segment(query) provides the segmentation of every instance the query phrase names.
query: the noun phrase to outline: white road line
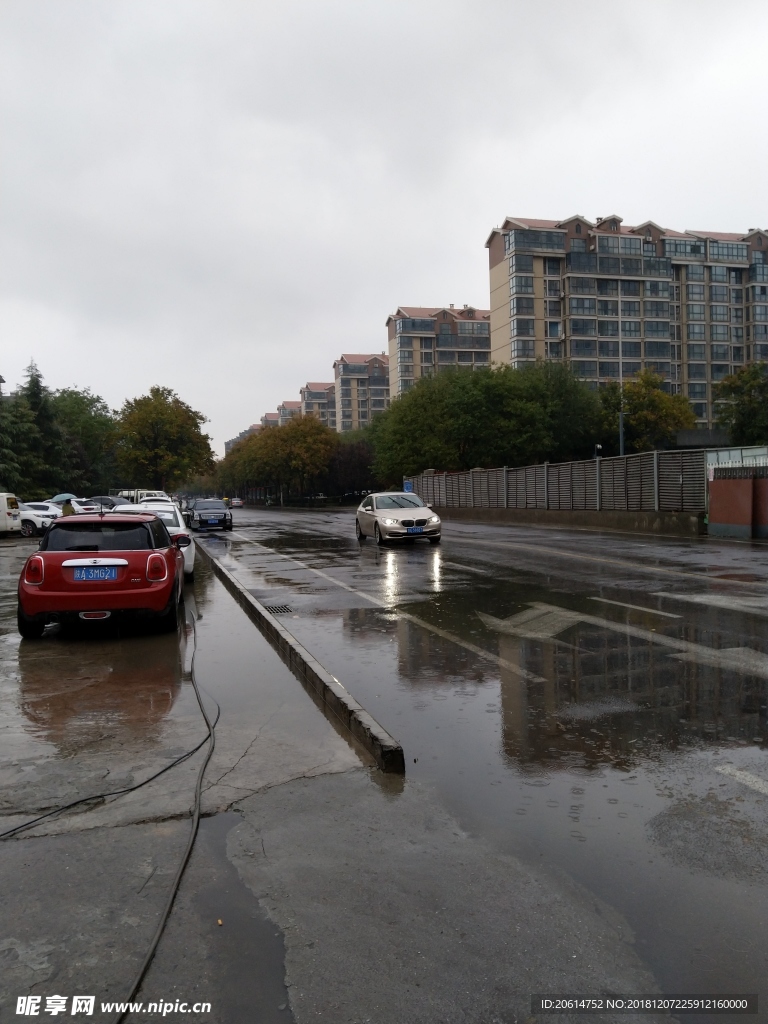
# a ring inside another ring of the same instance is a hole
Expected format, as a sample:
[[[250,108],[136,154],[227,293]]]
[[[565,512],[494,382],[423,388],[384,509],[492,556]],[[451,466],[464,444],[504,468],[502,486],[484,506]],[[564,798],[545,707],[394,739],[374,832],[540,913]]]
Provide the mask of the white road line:
[[[401,618],[411,622],[459,646],[528,681],[535,682],[544,682],[542,678],[522,668],[518,665],[469,642],[418,617],[394,608],[395,613]],[[381,608],[392,607],[392,602],[387,603],[366,592],[357,589],[293,557],[284,554],[250,539],[246,539],[247,543],[260,548],[268,554],[275,555],[321,577],[343,589],[364,599]],[[412,595],[400,595],[400,599],[411,597],[415,600]],[[234,571],[235,565],[229,570]]]
[[[716,772],[733,778],[740,782],[744,785],[764,795],[768,796],[768,781],[765,780],[751,773],[734,767],[730,765],[725,765],[714,768]]]
[[[461,544],[471,544],[482,547],[499,548],[524,551],[533,554],[541,553],[566,558],[618,567],[625,571],[635,571],[691,579],[706,583],[713,579],[718,583],[745,586],[744,581],[735,580],[722,577],[713,577],[704,572],[700,573],[688,572],[651,565],[639,562],[632,562],[601,556],[582,554],[570,550],[516,542],[472,539],[462,536]],[[756,581],[756,585],[761,585],[761,581]]]
[[[470,573],[485,575],[491,575],[491,571],[448,561],[441,561],[441,566],[451,568]]]
[[[673,619],[680,619],[682,616],[658,610],[636,605],[608,599],[596,596],[593,596],[588,599],[602,603],[643,612],[647,612],[656,615]]]

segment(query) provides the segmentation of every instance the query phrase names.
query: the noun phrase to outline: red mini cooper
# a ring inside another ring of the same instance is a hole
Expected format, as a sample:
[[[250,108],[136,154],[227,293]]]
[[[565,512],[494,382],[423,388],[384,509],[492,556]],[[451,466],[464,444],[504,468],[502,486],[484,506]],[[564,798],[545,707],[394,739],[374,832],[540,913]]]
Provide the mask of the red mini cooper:
[[[115,615],[150,616],[169,632],[176,628],[183,584],[183,555],[180,549],[189,538],[180,536],[172,540],[162,521],[153,514],[110,515],[80,515],[61,517],[52,524],[39,545],[39,550],[28,558],[21,573],[18,592],[18,628],[22,638],[39,638],[48,622],[72,619],[103,620]]]

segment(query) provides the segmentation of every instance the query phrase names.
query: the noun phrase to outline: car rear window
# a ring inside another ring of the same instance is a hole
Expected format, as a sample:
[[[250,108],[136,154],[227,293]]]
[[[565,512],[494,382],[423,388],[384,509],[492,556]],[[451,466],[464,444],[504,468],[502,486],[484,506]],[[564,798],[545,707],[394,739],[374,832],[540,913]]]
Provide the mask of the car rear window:
[[[170,540],[157,544],[149,528],[149,524],[139,523],[75,523],[58,523],[50,529],[41,544],[41,550],[58,551],[119,551],[142,550],[168,546]],[[167,539],[168,535],[163,525],[157,521],[155,522]]]

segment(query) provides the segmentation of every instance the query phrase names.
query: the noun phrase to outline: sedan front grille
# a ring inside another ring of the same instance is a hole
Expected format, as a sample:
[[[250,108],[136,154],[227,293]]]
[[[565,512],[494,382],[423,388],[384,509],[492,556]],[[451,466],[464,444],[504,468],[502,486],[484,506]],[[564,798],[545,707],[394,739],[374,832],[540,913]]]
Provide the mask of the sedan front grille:
[[[414,520],[410,519],[403,519],[400,523],[401,526],[405,528],[414,526]]]
[[[417,519],[415,522],[415,526],[419,527],[423,527],[427,524],[427,520],[425,519]]]

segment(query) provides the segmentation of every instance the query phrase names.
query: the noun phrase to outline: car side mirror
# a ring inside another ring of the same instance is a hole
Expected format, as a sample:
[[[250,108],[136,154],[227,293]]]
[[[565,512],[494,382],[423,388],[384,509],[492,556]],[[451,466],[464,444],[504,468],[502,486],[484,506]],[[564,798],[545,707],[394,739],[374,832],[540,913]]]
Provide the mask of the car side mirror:
[[[173,538],[174,543],[178,548],[183,548],[189,546],[191,542],[190,538],[186,536],[182,535],[178,535]]]

